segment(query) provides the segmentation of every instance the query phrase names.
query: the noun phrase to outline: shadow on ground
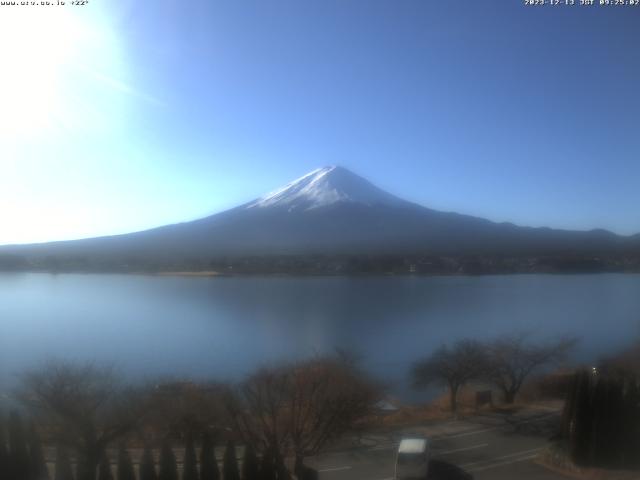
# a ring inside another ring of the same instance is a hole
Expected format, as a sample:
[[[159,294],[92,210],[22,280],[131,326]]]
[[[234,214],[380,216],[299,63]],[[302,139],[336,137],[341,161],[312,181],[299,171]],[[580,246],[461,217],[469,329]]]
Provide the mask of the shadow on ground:
[[[431,460],[429,464],[429,472],[427,480],[473,480],[473,476],[465,471],[454,465],[441,460]]]

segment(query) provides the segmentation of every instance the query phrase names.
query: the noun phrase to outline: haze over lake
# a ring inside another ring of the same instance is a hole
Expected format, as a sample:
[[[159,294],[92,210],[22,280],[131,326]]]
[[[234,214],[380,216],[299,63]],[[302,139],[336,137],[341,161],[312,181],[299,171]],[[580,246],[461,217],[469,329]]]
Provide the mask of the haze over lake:
[[[20,371],[53,357],[112,363],[129,375],[149,377],[168,374],[175,377],[239,379],[258,366],[344,348],[361,354],[366,369],[390,384],[395,394],[412,398],[406,377],[411,363],[443,343],[464,337],[483,339],[509,332],[530,331],[542,339],[567,334],[582,336],[573,360],[586,363],[628,344],[640,336],[640,274],[411,277],[222,277],[206,278],[124,275],[0,273],[0,380],[6,388]]]

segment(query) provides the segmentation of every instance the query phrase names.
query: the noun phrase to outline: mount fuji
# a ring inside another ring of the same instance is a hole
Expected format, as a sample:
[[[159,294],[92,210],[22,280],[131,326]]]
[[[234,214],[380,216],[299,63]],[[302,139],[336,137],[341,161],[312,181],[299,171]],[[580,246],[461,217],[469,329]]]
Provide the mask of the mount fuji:
[[[433,210],[402,199],[378,188],[365,179],[342,167],[330,166],[315,170],[264,196],[232,209],[198,220],[117,236],[41,244],[0,247],[0,254],[15,254],[36,261],[48,256],[93,258],[105,263],[116,261],[122,263],[132,259],[175,259],[273,255],[388,255],[422,254],[429,255],[506,255],[529,256],[560,255],[614,255],[640,252],[640,236],[624,237],[604,230],[578,231],[523,227],[508,223],[497,223],[471,216]]]
[[[247,208],[285,207],[290,211],[299,210],[308,210],[340,203],[362,204],[367,206],[382,205],[399,206],[406,202],[378,188],[366,180],[339,166],[329,166],[323,168],[319,168],[249,204]]]

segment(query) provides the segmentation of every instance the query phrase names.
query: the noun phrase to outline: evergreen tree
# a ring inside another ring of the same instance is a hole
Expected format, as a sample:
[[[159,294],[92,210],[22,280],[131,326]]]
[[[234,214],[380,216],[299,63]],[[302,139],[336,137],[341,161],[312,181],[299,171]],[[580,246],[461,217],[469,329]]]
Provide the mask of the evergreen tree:
[[[189,434],[186,439],[184,456],[183,463],[183,469],[182,480],[198,480],[197,460],[194,443],[192,435]]]
[[[567,442],[568,451],[572,460],[579,465],[612,468],[631,468],[640,465],[638,452],[640,448],[640,393],[637,376],[609,375],[603,373],[582,371],[577,373],[568,394],[563,417],[563,436]]]
[[[0,478],[3,479],[9,478],[8,452],[6,447],[5,432],[4,417],[0,413]]]
[[[244,455],[243,465],[242,470],[242,480],[259,480],[259,468],[258,459],[256,455],[255,450],[251,444],[247,444],[245,448]]]
[[[121,445],[118,452],[117,479],[118,480],[136,480],[136,477],[132,461],[129,453],[123,445]]]
[[[106,450],[103,454],[98,467],[98,480],[114,480],[111,467],[111,463]]]
[[[578,372],[578,377],[576,383],[576,388],[574,413],[570,430],[570,453],[574,462],[581,465],[587,464],[589,459],[589,448],[591,441],[591,421],[593,417],[592,402],[593,389],[592,386],[592,374],[586,371]]]
[[[95,471],[92,471],[92,468],[83,453],[76,451],[76,461],[75,476],[77,480],[95,480]]]
[[[240,480],[240,476],[238,467],[236,451],[235,446],[232,440],[229,440],[226,447],[223,460],[223,480]]]
[[[200,455],[200,480],[220,480],[220,475],[217,460],[215,456],[215,447],[212,436],[208,433],[204,433],[202,441],[202,447]]]
[[[39,435],[34,424],[32,424],[30,429],[29,442],[30,471],[32,480],[49,480],[50,477]]]
[[[600,378],[594,381],[591,407],[592,415],[590,424],[589,439],[589,447],[585,464],[592,465],[605,466],[608,462],[608,442],[612,440],[607,437],[607,433],[606,426],[609,421],[608,414],[608,392],[609,386],[606,378]]]
[[[625,431],[625,422],[628,420],[621,415],[624,411],[624,382],[622,378],[617,377],[609,379],[607,383],[607,391],[605,407],[606,411],[605,417],[607,421],[602,427],[604,439],[607,439],[607,444],[603,446],[603,461],[608,465],[614,468],[623,468]]]
[[[275,457],[272,448],[267,448],[264,453],[262,459],[260,467],[260,480],[277,480],[276,473]]]
[[[8,427],[8,432],[9,474],[8,478],[12,480],[30,479],[30,461],[25,432],[21,418],[18,413],[14,411],[10,415]]]
[[[173,450],[169,441],[165,440],[163,443],[160,454],[160,465],[158,479],[161,480],[178,480],[178,472],[176,459]]]
[[[58,445],[56,449],[56,456],[55,471],[54,480],[74,480],[70,459],[66,448],[60,445]]]
[[[280,453],[278,452],[274,456],[275,462],[275,469],[278,480],[291,480],[291,476],[288,470]],[[309,470],[311,469],[306,469]]]
[[[564,404],[560,432],[561,438],[568,442],[570,441],[572,425],[575,419],[575,410],[577,398],[577,390],[578,374],[573,374],[568,383],[567,392]]]
[[[143,453],[140,464],[140,480],[157,480],[157,475],[155,467],[155,461],[151,450],[147,444],[145,446]]]
[[[624,455],[624,464],[630,468],[636,468],[640,467],[640,455],[637,454],[640,452],[640,390],[638,387],[638,377],[631,377],[628,382],[625,394],[625,403],[624,414],[626,429]]]

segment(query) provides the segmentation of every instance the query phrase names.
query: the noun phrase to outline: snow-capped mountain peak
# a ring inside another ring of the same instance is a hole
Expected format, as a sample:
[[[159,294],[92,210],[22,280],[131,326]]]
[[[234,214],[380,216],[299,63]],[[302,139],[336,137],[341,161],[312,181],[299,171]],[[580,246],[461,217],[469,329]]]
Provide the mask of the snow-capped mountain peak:
[[[298,210],[308,210],[340,203],[355,203],[367,205],[396,205],[404,201],[380,189],[361,177],[342,167],[336,166],[327,166],[313,171],[268,194],[249,204],[246,208],[286,207],[289,211]]]

